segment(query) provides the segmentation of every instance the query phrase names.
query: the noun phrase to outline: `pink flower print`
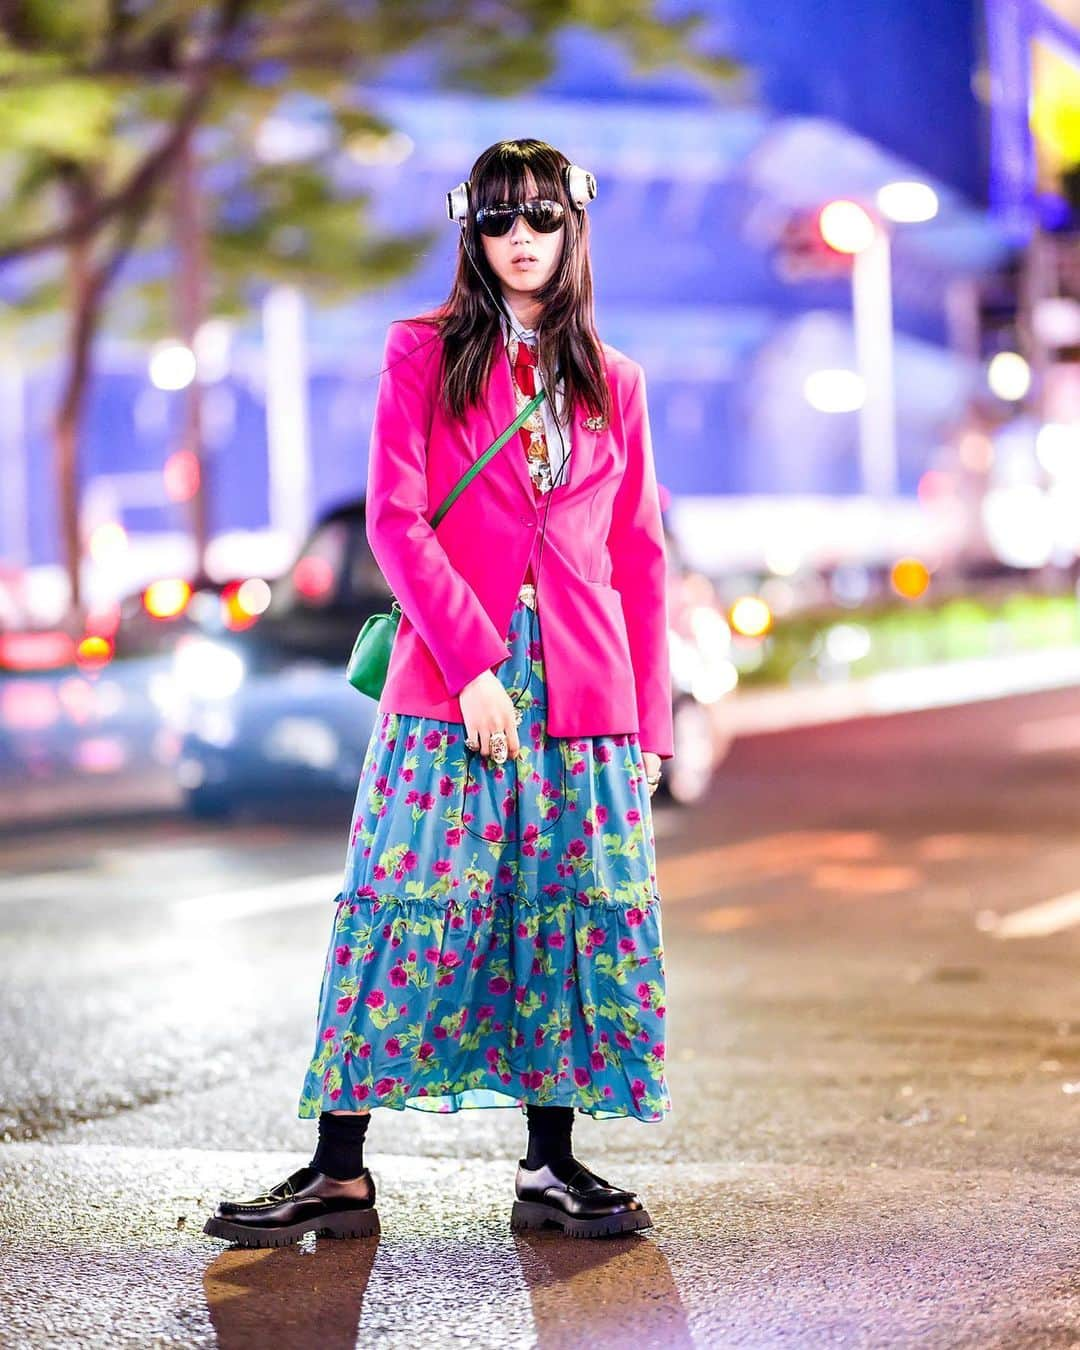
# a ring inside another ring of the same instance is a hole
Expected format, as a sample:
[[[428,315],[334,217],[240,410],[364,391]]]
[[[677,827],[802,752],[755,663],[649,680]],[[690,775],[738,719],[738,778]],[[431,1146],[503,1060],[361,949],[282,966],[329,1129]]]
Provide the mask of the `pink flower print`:
[[[539,1027],[534,1034],[534,1044],[537,1048],[541,1048],[544,1043],[544,1031]]]
[[[330,1091],[328,1095],[332,1101],[336,1102],[342,1096],[342,1090],[340,1087]]]
[[[590,1056],[590,1064],[593,1069],[599,1071],[605,1067],[605,1060],[603,1054],[598,1051],[593,1051]]]
[[[483,837],[488,840],[497,841],[500,839],[502,832],[498,823],[493,821],[488,823],[485,827]]]
[[[635,808],[631,808],[626,811],[624,818],[628,824],[637,824],[641,819],[640,812]]]
[[[415,747],[417,738],[415,733],[410,733],[407,737],[405,743],[405,747],[408,751]]]
[[[402,767],[399,771],[399,777],[407,782],[411,782],[415,776],[415,773],[413,769],[408,767]]]
[[[365,1043],[359,1050],[359,1054],[362,1059],[370,1058],[373,1049],[369,1043]]]
[[[424,747],[430,751],[436,750],[440,745],[442,738],[442,732],[437,730],[432,730],[427,733],[424,738]]]
[[[413,870],[416,866],[418,861],[418,856],[415,851],[411,850],[406,852],[401,861],[401,865],[404,870],[409,871]]]
[[[373,867],[373,875],[378,880],[382,880],[386,878],[387,874],[386,868],[381,863],[376,863]]]
[[[595,742],[594,755],[595,759],[601,763],[606,763],[610,762],[611,756],[609,747],[602,741],[598,740]]]
[[[390,1037],[385,1044],[385,1053],[391,1057],[398,1057],[401,1052],[400,1042],[397,1037]]]
[[[584,760],[578,759],[573,762],[570,770],[572,775],[582,775],[585,771],[585,764]]]
[[[430,963],[438,962],[440,954],[439,949],[432,947],[425,950],[425,959]]]
[[[400,988],[406,986],[408,982],[408,976],[403,966],[399,964],[391,968],[389,975],[390,983],[394,986]]]
[[[631,1039],[621,1030],[616,1032],[615,1039],[616,1043],[621,1049],[630,1049],[632,1045]]]
[[[539,1089],[543,1083],[543,1073],[538,1070],[532,1070],[524,1073],[520,1075],[521,1082],[525,1088],[532,1090]]]
[[[418,789],[412,789],[406,796],[405,803],[410,805],[414,804],[419,800],[420,794]]]
[[[385,1003],[385,994],[380,990],[374,990],[366,997],[365,1002],[370,1008],[375,1009],[381,1008]]]
[[[595,925],[591,925],[588,931],[588,941],[591,946],[601,946],[606,940],[606,930]]]
[[[571,840],[567,848],[568,855],[575,858],[580,858],[586,855],[587,847],[584,838],[578,837]]]
[[[591,1075],[586,1068],[579,1066],[574,1069],[574,1080],[577,1085],[583,1087],[588,1085],[591,1079]]]
[[[434,1035],[437,1040],[443,1040],[447,1038],[447,1032],[446,1028],[440,1025],[434,1029]]]
[[[458,968],[462,963],[461,959],[454,951],[447,951],[441,954],[441,963],[445,968],[450,970]]]
[[[366,885],[357,889],[356,894],[358,898],[367,898],[374,899],[378,893],[370,885]],[[350,912],[355,912],[355,908]]]
[[[336,1027],[328,1027],[323,1033],[323,1040],[333,1040],[336,1033]]]
[[[662,1060],[665,1058],[666,1047],[664,1042],[658,1042],[654,1045],[652,1053],[655,1057]]]
[[[419,1047],[417,1053],[418,1058],[423,1061],[429,1059],[434,1053],[435,1046],[429,1042],[425,1041]]]
[[[559,807],[553,803],[544,813],[546,819],[552,819],[557,818],[559,811]],[[571,809],[576,809],[572,803],[571,805]]]
[[[335,958],[338,965],[346,965],[349,961],[351,957],[351,950],[348,945],[343,945],[336,948],[335,954]]]
[[[634,927],[639,926],[644,922],[645,915],[643,910],[638,907],[631,907],[626,911],[625,916],[627,924]]]
[[[631,1093],[635,1100],[639,1099],[645,1095],[646,1089],[644,1082],[640,1079],[634,1079],[631,1084]]]
[[[560,932],[557,931],[550,934],[547,940],[548,946],[554,949],[559,950],[563,949],[565,945],[565,936]]]
[[[357,1085],[353,1087],[353,1096],[356,1101],[364,1101],[369,1095],[369,1087],[366,1085]]]
[[[376,1095],[382,1097],[388,1095],[393,1089],[395,1084],[393,1078],[385,1077],[376,1082],[374,1088]]]
[[[420,799],[420,805],[423,810],[429,811],[435,806],[435,796],[430,792],[425,792]]]
[[[627,937],[622,937],[618,943],[618,948],[621,952],[626,953],[633,952],[636,945],[634,939]]]
[[[498,995],[505,994],[510,988],[509,980],[502,976],[493,976],[488,982],[488,989],[494,994]]]
[[[637,986],[635,992],[639,998],[648,999],[650,993],[648,984],[644,982],[640,982]]]
[[[444,838],[447,845],[454,846],[460,843],[464,835],[463,829],[459,827],[450,827],[445,831]]]
[[[336,1005],[336,1010],[338,1014],[345,1014],[349,1012],[355,1001],[355,996],[351,995],[347,995],[338,999]]]
[[[448,775],[443,775],[440,779],[438,785],[439,792],[441,796],[446,797],[450,795],[453,791],[454,787],[452,778]]]
[[[393,873],[395,880],[402,880],[404,877],[404,868],[400,866],[395,869]]]
[[[440,859],[435,861],[432,867],[433,873],[437,876],[443,876],[452,871],[453,863],[448,859]]]

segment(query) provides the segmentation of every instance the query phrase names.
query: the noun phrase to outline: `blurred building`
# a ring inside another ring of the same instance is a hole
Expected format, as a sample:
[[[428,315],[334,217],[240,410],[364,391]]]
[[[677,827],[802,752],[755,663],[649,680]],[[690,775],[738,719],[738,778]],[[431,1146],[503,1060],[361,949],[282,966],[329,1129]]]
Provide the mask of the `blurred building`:
[[[301,327],[278,338],[281,359],[309,376],[289,415],[305,425],[277,429],[278,450],[268,455],[267,388],[274,385],[261,314],[228,336],[207,393],[208,483],[222,571],[234,563],[229,532],[252,531],[243,546],[249,566],[284,567],[300,521],[363,489],[370,414],[386,324],[435,304],[447,291],[457,242],[443,203],[481,148],[498,138],[533,135],[550,140],[598,175],[599,195],[591,206],[600,332],[646,366],[658,464],[693,557],[710,570],[753,563],[775,542],[809,556],[868,556],[918,544],[929,528],[919,494],[986,382],[979,332],[981,287],[1038,225],[1052,225],[1062,184],[1047,160],[1054,110],[1080,69],[1080,20],[1074,0],[884,0],[870,7],[858,0],[713,0],[713,33],[746,74],[719,96],[682,73],[635,77],[613,49],[594,37],[566,37],[555,74],[527,98],[500,100],[431,92],[429,61],[421,51],[386,71],[369,100],[401,130],[394,154],[342,162],[342,176],[372,186],[383,224],[444,227],[441,239],[403,284],[329,311],[309,311]],[[838,197],[872,203],[879,189],[896,181],[921,183],[937,197],[933,220],[890,226],[894,491],[876,505],[867,496],[865,436],[857,408],[823,411],[806,397],[808,378],[858,367],[850,276],[792,248],[792,227]],[[177,399],[148,380],[146,354],[105,345],[87,430],[85,504],[88,528],[119,520],[130,542],[117,567],[131,580],[186,567],[187,539],[159,478],[180,432]],[[58,552],[46,430],[56,384],[55,372],[11,369],[3,457],[8,494],[0,525],[0,554],[18,563],[51,564]],[[1035,79],[1046,98],[1042,129],[1026,115]]]

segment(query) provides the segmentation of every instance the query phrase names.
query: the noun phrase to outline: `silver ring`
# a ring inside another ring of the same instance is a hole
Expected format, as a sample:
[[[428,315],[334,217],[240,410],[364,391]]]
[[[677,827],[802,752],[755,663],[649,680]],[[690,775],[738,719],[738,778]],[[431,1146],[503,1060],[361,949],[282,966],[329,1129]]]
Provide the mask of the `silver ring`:
[[[508,754],[508,748],[505,731],[495,731],[490,734],[489,742],[493,761],[499,763],[505,762]]]

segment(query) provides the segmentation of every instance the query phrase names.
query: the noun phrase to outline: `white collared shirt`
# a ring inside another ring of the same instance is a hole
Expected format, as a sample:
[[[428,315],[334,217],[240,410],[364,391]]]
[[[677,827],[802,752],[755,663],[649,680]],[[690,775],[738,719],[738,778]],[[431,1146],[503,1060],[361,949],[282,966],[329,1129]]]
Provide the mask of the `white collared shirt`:
[[[570,422],[564,415],[563,380],[559,378],[556,385],[553,409],[551,392],[540,406],[552,476],[557,486],[565,486],[571,471],[569,466],[563,468],[564,457],[569,454],[571,433]],[[504,296],[501,317],[504,344],[512,332],[535,350],[537,343],[537,337],[535,329],[525,327],[514,314]],[[557,417],[562,430],[561,438],[555,423]],[[539,372],[537,368],[537,390],[540,386]]]

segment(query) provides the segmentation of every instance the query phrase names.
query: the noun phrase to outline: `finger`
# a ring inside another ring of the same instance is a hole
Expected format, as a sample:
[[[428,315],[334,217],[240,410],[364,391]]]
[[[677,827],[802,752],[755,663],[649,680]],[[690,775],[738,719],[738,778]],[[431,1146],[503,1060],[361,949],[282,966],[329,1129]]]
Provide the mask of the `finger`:
[[[490,750],[490,729],[484,728],[479,730],[480,749],[480,753],[484,758],[488,757]]]

